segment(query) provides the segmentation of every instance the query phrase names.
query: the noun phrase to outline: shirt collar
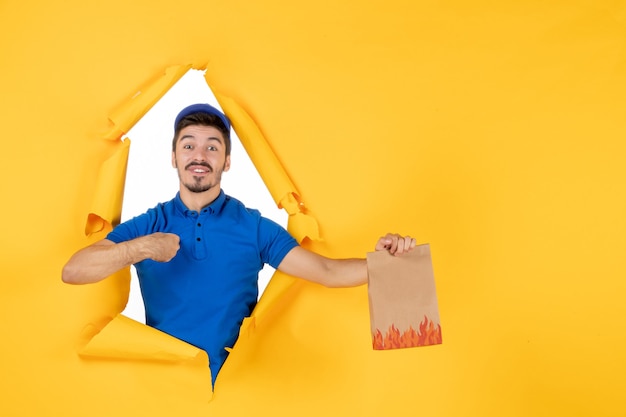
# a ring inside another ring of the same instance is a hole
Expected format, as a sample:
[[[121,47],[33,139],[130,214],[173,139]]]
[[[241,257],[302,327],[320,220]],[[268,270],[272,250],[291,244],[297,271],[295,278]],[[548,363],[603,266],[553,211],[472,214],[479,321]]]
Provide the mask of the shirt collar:
[[[188,209],[180,197],[180,192],[177,193],[174,199],[174,202],[178,210],[185,215],[200,214],[208,214],[219,213],[222,209],[224,205],[226,200],[226,196],[223,190],[220,190],[218,197],[211,203],[207,206],[202,209],[200,213],[193,210]]]

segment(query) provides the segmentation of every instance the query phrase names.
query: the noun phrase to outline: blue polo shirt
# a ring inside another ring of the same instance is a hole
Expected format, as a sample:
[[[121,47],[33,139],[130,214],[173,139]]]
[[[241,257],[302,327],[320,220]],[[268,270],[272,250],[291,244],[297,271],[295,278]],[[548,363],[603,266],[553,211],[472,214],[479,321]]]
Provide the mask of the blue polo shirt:
[[[258,273],[266,262],[276,268],[290,250],[297,246],[297,242],[283,227],[264,217],[256,210],[246,208],[243,203],[221,192],[217,199],[199,212],[189,210],[182,201],[179,194],[171,201],[159,204],[145,213],[119,225],[106,238],[118,243],[156,232],[174,233],[180,237],[180,250],[170,262],[159,262],[148,259],[135,264],[137,271],[145,307],[147,324],[204,350],[208,353],[213,383],[228,354],[224,347],[232,347],[237,339],[242,320],[251,314],[258,297]]]

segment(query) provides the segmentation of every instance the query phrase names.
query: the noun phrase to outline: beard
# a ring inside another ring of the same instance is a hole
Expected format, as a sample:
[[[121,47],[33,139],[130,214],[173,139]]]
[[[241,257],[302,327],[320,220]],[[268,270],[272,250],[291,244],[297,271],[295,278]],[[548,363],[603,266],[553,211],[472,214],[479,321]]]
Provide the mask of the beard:
[[[195,164],[198,165],[202,165],[208,168],[214,175],[213,179],[207,183],[203,183],[204,177],[193,177],[193,182],[183,182],[180,171],[179,169],[178,173],[179,179],[182,185],[188,190],[193,193],[202,193],[208,191],[216,186],[219,186],[221,182],[221,178],[225,167],[225,163],[222,168],[215,170],[207,164]]]
[[[188,190],[194,193],[202,193],[208,191],[216,185],[215,183],[204,184],[200,183],[199,179],[195,181],[197,182],[192,183],[186,182],[188,183],[183,183],[184,187]]]

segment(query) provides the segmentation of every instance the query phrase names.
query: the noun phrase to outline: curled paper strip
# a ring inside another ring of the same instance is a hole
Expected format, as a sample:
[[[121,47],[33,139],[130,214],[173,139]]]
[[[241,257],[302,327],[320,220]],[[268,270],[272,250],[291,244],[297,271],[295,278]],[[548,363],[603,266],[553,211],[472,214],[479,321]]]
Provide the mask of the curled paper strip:
[[[119,314],[101,329],[93,324],[88,325],[83,332],[83,337],[88,340],[85,345],[78,350],[80,357],[90,358],[136,360],[142,360],[162,362],[187,362],[194,363],[200,366],[208,366],[208,357],[204,351],[173,337],[154,328],[143,324]]]
[[[105,360],[142,362],[151,366],[165,366],[169,369],[161,368],[161,372],[166,372],[175,367],[188,377],[180,381],[178,386],[174,380],[169,383],[181,388],[185,384],[197,384],[202,396],[208,401],[212,400],[213,393],[208,356],[204,351],[160,331],[119,314],[104,325],[93,323],[89,324],[83,329],[82,336],[83,343],[78,349],[78,356],[87,361],[101,361]]]
[[[129,152],[130,140],[126,138],[120,145],[114,154],[105,161],[101,166],[99,170],[92,202],[88,216],[84,233],[88,236],[101,231],[108,227],[118,224],[120,220],[127,164]]]
[[[163,96],[192,66],[190,65],[180,65],[166,68],[164,74],[142,88],[129,100],[113,111],[109,117],[114,126],[108,133],[104,135],[104,139],[113,140],[118,139],[129,131]]]
[[[320,240],[318,222],[311,216],[305,213],[306,208],[299,195],[294,185],[257,125],[247,112],[232,99],[214,92],[215,96],[223,110],[228,115],[241,142],[267,187],[274,200],[280,208],[284,208],[290,216],[288,228],[292,235],[300,242],[305,238]]]

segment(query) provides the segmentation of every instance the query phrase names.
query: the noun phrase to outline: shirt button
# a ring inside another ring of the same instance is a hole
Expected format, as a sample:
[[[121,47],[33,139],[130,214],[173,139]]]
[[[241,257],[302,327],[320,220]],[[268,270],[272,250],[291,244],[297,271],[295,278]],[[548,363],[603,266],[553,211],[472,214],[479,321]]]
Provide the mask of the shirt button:
[[[201,227],[201,223],[198,223],[197,226],[200,227]]]
[[[198,236],[197,241],[201,241],[201,238],[199,237]]]

